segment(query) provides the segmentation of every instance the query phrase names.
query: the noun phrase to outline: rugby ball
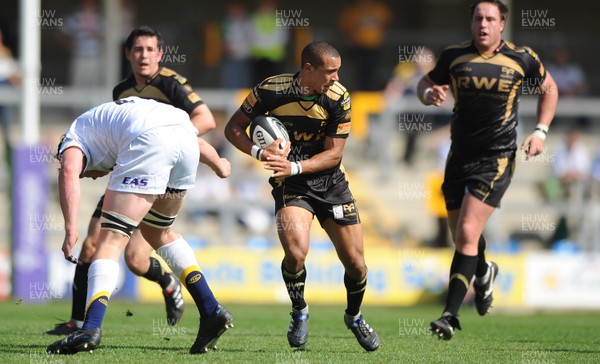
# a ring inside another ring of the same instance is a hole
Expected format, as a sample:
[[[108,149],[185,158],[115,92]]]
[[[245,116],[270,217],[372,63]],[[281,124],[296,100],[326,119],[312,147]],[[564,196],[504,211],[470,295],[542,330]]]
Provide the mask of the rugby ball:
[[[281,149],[285,148],[289,140],[289,135],[286,128],[277,118],[270,116],[265,116],[261,115],[252,120],[250,126],[250,136],[254,144],[262,148],[266,148],[280,137],[283,141],[279,146]]]

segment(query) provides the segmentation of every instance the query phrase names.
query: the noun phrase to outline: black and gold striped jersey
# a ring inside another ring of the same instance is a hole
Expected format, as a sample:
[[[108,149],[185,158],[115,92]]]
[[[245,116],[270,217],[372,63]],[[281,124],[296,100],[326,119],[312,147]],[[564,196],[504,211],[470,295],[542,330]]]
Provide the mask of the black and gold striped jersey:
[[[165,67],[161,67],[157,73],[141,88],[137,86],[133,75],[119,83],[113,90],[113,100],[121,99],[131,96],[136,96],[141,98],[152,99],[165,103],[170,104],[191,114],[195,108],[203,103],[202,99],[196,94],[188,83],[186,78],[181,76],[177,72]]]
[[[326,93],[303,98],[298,81],[297,74],[282,74],[268,78],[254,88],[244,101],[240,110],[251,119],[259,115],[271,115],[279,119],[285,126],[289,134],[291,142],[291,151],[288,159],[295,161],[306,160],[323,151],[325,137],[342,138],[347,138],[350,132],[351,112],[350,94],[340,83],[335,82]],[[332,172],[330,170],[323,173]]]
[[[450,85],[455,101],[451,129],[452,151],[462,154],[492,154],[513,152],[517,149],[516,138],[516,127],[518,123],[518,107],[523,83],[540,86],[545,78],[546,72],[536,53],[527,47],[518,47],[504,40],[495,52],[481,55],[471,40],[458,45],[448,47],[442,52],[434,69],[428,74],[432,81],[439,85]]]

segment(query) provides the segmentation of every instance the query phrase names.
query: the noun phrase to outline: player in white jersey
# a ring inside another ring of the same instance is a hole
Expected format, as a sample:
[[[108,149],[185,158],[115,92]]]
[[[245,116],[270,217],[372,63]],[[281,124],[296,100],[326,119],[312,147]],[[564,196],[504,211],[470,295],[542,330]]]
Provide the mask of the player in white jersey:
[[[145,99],[132,97],[101,105],[83,114],[74,121],[59,146],[58,154],[61,165],[59,173],[59,198],[65,222],[65,237],[62,249],[66,260],[75,261],[72,250],[78,238],[78,223],[77,216],[81,194],[79,178],[84,177],[98,177],[111,173],[101,214],[101,231],[88,276],[88,290],[85,320],[81,329],[47,347],[48,354],[69,354],[92,350],[100,344],[102,323],[111,293],[116,287],[119,266],[117,262],[135,227],[139,225],[142,234],[186,286],[197,306],[201,316],[198,335],[190,350],[192,354],[205,352],[213,347],[222,333],[232,326],[232,316],[215,298],[198,266],[193,250],[171,227],[182,205],[186,190],[194,185],[198,159],[212,168],[219,177],[226,178],[230,173],[230,163],[225,159],[220,157],[213,147],[199,138],[186,113],[172,106]]]
[[[188,114],[181,110],[173,107],[167,108],[155,101],[131,97],[102,105],[88,111],[76,119],[67,132],[61,146],[63,150],[75,145],[82,150],[87,161],[84,173],[112,171],[108,186],[109,190],[125,192],[129,191],[150,194],[163,194],[169,177],[175,180],[169,183],[168,187],[178,189],[188,189],[194,185],[197,162],[199,157],[196,139],[197,131],[190,122]],[[176,155],[179,148],[184,153],[193,153],[187,160],[187,165],[178,167],[172,171],[168,169],[175,160],[170,157],[169,151]],[[148,153],[154,148],[161,153]]]

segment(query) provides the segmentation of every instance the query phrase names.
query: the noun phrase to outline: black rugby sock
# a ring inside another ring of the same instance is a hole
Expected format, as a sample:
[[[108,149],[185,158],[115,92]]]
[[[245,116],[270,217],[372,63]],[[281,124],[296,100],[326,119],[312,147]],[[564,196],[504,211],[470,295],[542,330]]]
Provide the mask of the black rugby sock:
[[[284,267],[282,262],[281,268],[283,279],[285,283],[287,291],[292,303],[292,307],[296,310],[300,310],[304,309],[307,305],[304,299],[304,292],[306,277],[306,268],[304,265],[299,272],[295,273],[291,273],[287,271]]]
[[[346,288],[347,294],[347,305],[346,314],[352,316],[356,316],[360,312],[360,308],[366,290],[367,280],[367,273],[362,280],[358,281],[353,279],[345,272],[344,279],[344,283]]]
[[[459,309],[465,297],[476,269],[477,265],[478,256],[470,256],[464,255],[457,251],[455,251],[450,271],[450,276],[447,301],[444,312],[448,312],[454,316],[458,316]]]
[[[73,279],[72,294],[72,307],[71,320],[84,321],[85,315],[86,302],[88,286],[88,274],[90,263],[84,263],[76,265],[75,274]]]
[[[488,269],[488,265],[485,259],[486,240],[485,239],[483,235],[480,235],[478,246],[478,257],[477,268],[475,273],[476,277],[482,277],[486,274]]]
[[[149,280],[156,282],[160,285],[163,290],[172,282],[168,274],[162,267],[160,263],[156,258],[150,257],[150,267],[147,273],[144,274],[143,277]]]

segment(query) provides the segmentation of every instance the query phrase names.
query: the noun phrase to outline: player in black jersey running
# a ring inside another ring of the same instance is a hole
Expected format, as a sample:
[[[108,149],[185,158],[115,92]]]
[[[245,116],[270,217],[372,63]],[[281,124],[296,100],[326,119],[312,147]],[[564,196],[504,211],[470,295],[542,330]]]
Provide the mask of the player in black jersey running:
[[[214,128],[216,124],[210,109],[192,89],[185,78],[172,70],[158,65],[163,55],[163,41],[161,33],[145,25],[131,31],[126,42],[126,56],[132,68],[132,75],[118,84],[113,90],[113,101],[131,96],[155,100],[172,105],[188,113],[191,121],[201,135]],[[125,249],[125,261],[130,270],[137,275],[158,283],[162,288],[166,306],[168,325],[177,325],[184,311],[184,303],[179,279],[164,269],[158,259],[151,256],[153,249],[136,229]],[[53,335],[65,335],[76,331],[83,324],[86,304],[88,273],[100,231],[100,219],[104,196],[102,196],[90,220],[87,235],[82,245],[73,281],[72,313],[69,321],[60,324],[45,333]]]
[[[308,306],[304,299],[304,289],[307,273],[304,263],[309,249],[310,227],[315,216],[330,238],[345,269],[344,281],[347,292],[347,306],[344,317],[345,324],[352,331],[362,347],[369,351],[377,350],[381,343],[376,333],[364,320],[360,310],[367,282],[367,269],[364,258],[362,231],[357,208],[341,163],[344,148],[350,129],[350,94],[338,81],[338,71],[341,65],[340,55],[335,48],[325,42],[312,42],[302,50],[301,69],[297,74],[283,74],[268,78],[254,88],[228,123],[225,130],[226,138],[239,150],[265,162],[265,168],[273,172],[270,182],[275,203],[278,233],[284,252],[282,275],[293,307],[292,318],[288,332],[288,342],[293,347],[305,347],[308,334]],[[254,145],[246,133],[246,129],[254,117],[268,114],[281,120],[290,135],[291,147],[283,150],[278,149],[279,140],[263,150]]]
[[[484,254],[486,243],[482,234],[485,224],[496,207],[500,206],[501,199],[510,183],[515,164],[518,101],[523,82],[540,86],[540,91],[536,129],[523,143],[521,147],[526,157],[538,155],[543,151],[545,137],[555,113],[558,96],[556,84],[533,51],[527,47],[519,47],[501,39],[508,12],[506,5],[496,0],[476,1],[471,8],[471,41],[445,49],[440,56],[435,68],[418,83],[418,95],[423,104],[439,106],[446,99],[446,92],[450,89],[453,94],[455,103],[451,127],[452,143],[447,161],[444,182],[442,187],[448,212],[448,222],[456,248],[450,271],[449,290],[445,308],[441,318],[431,323],[431,330],[442,339],[450,340],[456,329],[461,329],[457,316],[459,309],[474,275],[475,302],[478,313],[485,316],[491,306],[493,286],[499,267],[493,262],[486,261]]]

